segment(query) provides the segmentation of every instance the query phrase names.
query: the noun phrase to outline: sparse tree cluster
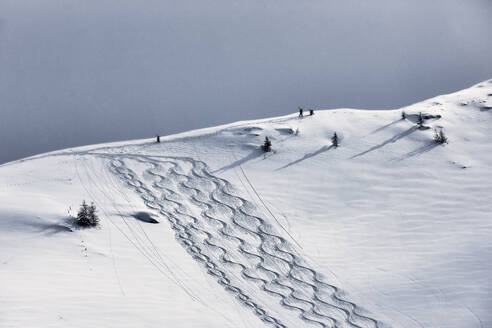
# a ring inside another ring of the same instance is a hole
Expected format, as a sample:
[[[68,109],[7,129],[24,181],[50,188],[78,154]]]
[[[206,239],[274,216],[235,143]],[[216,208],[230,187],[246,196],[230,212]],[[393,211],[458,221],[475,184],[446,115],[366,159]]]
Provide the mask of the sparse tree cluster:
[[[434,118],[435,119],[440,119],[442,115],[435,115],[427,114],[423,115],[422,112],[419,112],[416,123],[421,130],[428,129],[427,127],[424,127],[424,124],[425,120]],[[448,143],[448,139],[447,137],[444,133],[442,127],[439,130],[437,129],[434,130],[434,138],[433,136],[434,141],[438,144],[444,144]],[[401,115],[402,120],[406,119],[408,117],[404,110],[403,112],[402,110]]]
[[[92,227],[97,226],[99,222],[99,218],[96,213],[97,211],[95,206],[93,202],[91,205],[87,205],[87,204],[84,200],[79,210],[76,221],[77,225],[84,227]]]
[[[424,127],[425,120],[434,118],[438,119],[442,117],[439,115],[432,115],[428,114],[424,115],[420,111],[417,117],[416,123],[420,130],[428,129],[428,127]],[[448,139],[442,128],[435,131],[434,137],[434,141],[439,144],[443,144],[448,143]],[[270,152],[272,149],[272,144],[269,138],[265,137],[264,143],[261,145],[261,149],[265,152]],[[331,136],[332,147],[337,148],[339,145],[339,137],[335,131],[332,137]],[[408,116],[406,112],[402,110],[401,115],[401,119],[404,120],[408,118],[413,121],[414,114]],[[299,117],[303,117],[304,111],[302,107],[299,107]],[[309,114],[310,116],[314,115],[314,110],[309,109]],[[299,128],[297,128],[294,133],[295,135],[299,135]]]

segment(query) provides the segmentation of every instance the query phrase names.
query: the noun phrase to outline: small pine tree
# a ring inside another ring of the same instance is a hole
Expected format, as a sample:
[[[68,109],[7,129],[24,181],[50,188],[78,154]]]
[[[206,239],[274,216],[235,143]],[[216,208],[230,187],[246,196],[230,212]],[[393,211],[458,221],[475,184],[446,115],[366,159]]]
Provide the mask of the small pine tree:
[[[263,145],[262,146],[262,150],[265,152],[270,152],[271,150],[271,146],[272,146],[271,142],[268,137],[265,137],[265,140]]]
[[[91,225],[92,226],[97,226],[99,222],[99,218],[97,214],[97,210],[93,202],[92,202],[90,206],[88,208],[88,218]]]
[[[93,226],[97,226],[99,219],[96,213],[96,209],[94,204],[92,202],[90,206],[84,201],[81,205],[81,206],[77,215],[77,219],[76,222],[79,226],[88,227]]]
[[[402,111],[401,114],[401,119],[404,120],[406,119],[406,115],[405,111]]]
[[[337,148],[339,144],[338,141],[339,141],[338,138],[337,134],[335,131],[334,134],[331,139],[333,147]]]
[[[419,127],[422,127],[424,122],[424,119],[421,112],[420,112],[418,116],[417,123]]]
[[[89,208],[89,207],[84,200],[77,214],[77,224],[81,226],[88,226],[89,224],[88,216]]]
[[[442,129],[440,129],[439,132],[436,129],[435,132],[434,137],[434,141],[439,144],[442,144],[447,143],[448,140],[444,133]]]

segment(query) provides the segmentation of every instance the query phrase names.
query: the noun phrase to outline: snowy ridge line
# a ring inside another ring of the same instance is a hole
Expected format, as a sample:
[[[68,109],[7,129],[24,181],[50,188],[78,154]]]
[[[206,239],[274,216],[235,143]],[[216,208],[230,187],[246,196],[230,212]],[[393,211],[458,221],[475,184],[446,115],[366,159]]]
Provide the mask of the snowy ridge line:
[[[218,283],[224,286],[226,290],[232,293],[246,306],[253,308],[256,315],[263,321],[279,328],[287,328],[279,320],[267,314],[265,310],[257,304],[239,288],[233,285],[225,272],[219,269],[209,256],[205,255],[195,241],[189,230],[194,229],[201,230],[193,225],[199,222],[193,217],[193,223],[183,224],[177,216],[166,210],[164,205],[159,200],[141,181],[136,178],[136,174],[126,167],[123,161],[118,158],[124,156],[109,156],[112,160],[110,166],[111,171],[121,178],[143,198],[145,204],[150,208],[159,212],[167,217],[170,223],[172,228],[176,233],[176,237],[191,255],[198,261],[204,264],[209,274],[217,278]]]
[[[266,250],[265,251],[266,241],[265,235],[280,241],[280,245],[288,246],[287,240],[277,235],[266,232],[264,228],[267,228],[266,222],[262,219],[249,213],[244,210],[249,201],[231,194],[227,189],[233,187],[228,181],[214,176],[206,171],[206,164],[202,162],[194,161],[194,163],[200,163],[202,167],[202,172],[216,184],[218,190],[227,196],[242,202],[242,205],[236,209],[229,205],[214,197],[212,192],[212,199],[221,204],[229,208],[233,213],[232,222],[248,232],[257,235],[262,242],[258,250],[266,256],[270,256],[286,263],[289,267],[287,278],[292,279],[309,286],[313,289],[314,295],[313,300],[307,300],[298,298],[291,292],[292,297],[312,305],[313,313],[317,302],[341,311],[346,315],[348,323],[355,327],[362,327],[363,324],[368,322],[378,328],[378,322],[374,319],[361,314],[357,313],[358,307],[353,303],[342,298],[337,287],[323,282],[319,280],[317,271],[301,265],[296,262],[297,257],[294,253],[282,250],[276,243],[274,250],[278,251],[287,255],[293,260],[289,261]],[[243,226],[236,221],[238,211],[242,214],[260,222],[257,232]],[[315,285],[293,276],[294,269],[304,269],[312,274]],[[332,299],[338,306],[329,303],[323,300],[318,293],[323,285],[333,291],[330,295]],[[280,275],[277,271],[275,274],[277,278],[272,282],[277,282],[280,286],[289,287],[282,284],[277,281]],[[192,169],[192,173],[199,176],[195,170],[196,166]],[[334,321],[334,318],[327,316],[326,317]],[[341,306],[348,306],[348,310]],[[266,269],[273,273],[274,271]],[[223,185],[219,186],[220,182]]]

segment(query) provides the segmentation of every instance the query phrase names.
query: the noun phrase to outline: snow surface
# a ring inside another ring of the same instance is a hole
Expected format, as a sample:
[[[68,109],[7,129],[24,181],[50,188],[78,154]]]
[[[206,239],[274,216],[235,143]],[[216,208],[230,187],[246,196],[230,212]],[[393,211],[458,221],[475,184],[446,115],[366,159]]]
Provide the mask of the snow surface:
[[[314,116],[300,118],[295,115],[237,123],[160,138],[162,143],[145,140],[81,147],[35,156],[0,166],[0,327],[333,327],[492,327],[492,161],[492,79],[457,93],[437,97],[399,110],[365,110],[343,109],[316,111]],[[96,203],[102,223],[98,229],[76,229],[71,220],[82,200]],[[434,128],[443,128],[450,142],[442,146],[433,143]],[[274,152],[264,155],[258,148],[266,135],[272,140]],[[415,126],[417,113],[435,116],[426,120],[422,130]],[[340,148],[332,148],[330,139],[335,130],[340,137]],[[409,117],[401,119],[402,109]]]

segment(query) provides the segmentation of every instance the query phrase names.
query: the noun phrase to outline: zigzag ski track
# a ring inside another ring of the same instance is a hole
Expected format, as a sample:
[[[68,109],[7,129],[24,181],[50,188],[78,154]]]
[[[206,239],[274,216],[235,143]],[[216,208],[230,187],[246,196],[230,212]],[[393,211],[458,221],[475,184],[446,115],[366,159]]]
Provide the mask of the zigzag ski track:
[[[130,189],[139,194],[146,206],[161,217],[167,219],[178,241],[196,261],[202,264],[209,274],[244,306],[251,309],[263,322],[274,327],[318,326],[324,328],[332,327],[343,328],[382,328],[382,324],[366,314],[355,304],[345,299],[339,287],[323,282],[318,272],[308,266],[291,244],[274,230],[267,220],[260,217],[252,203],[234,194],[232,185],[226,180],[211,174],[204,162],[185,157],[150,156],[139,154],[91,153],[83,155],[95,155],[108,159],[108,169],[123,181]],[[141,172],[131,169],[133,161]]]

